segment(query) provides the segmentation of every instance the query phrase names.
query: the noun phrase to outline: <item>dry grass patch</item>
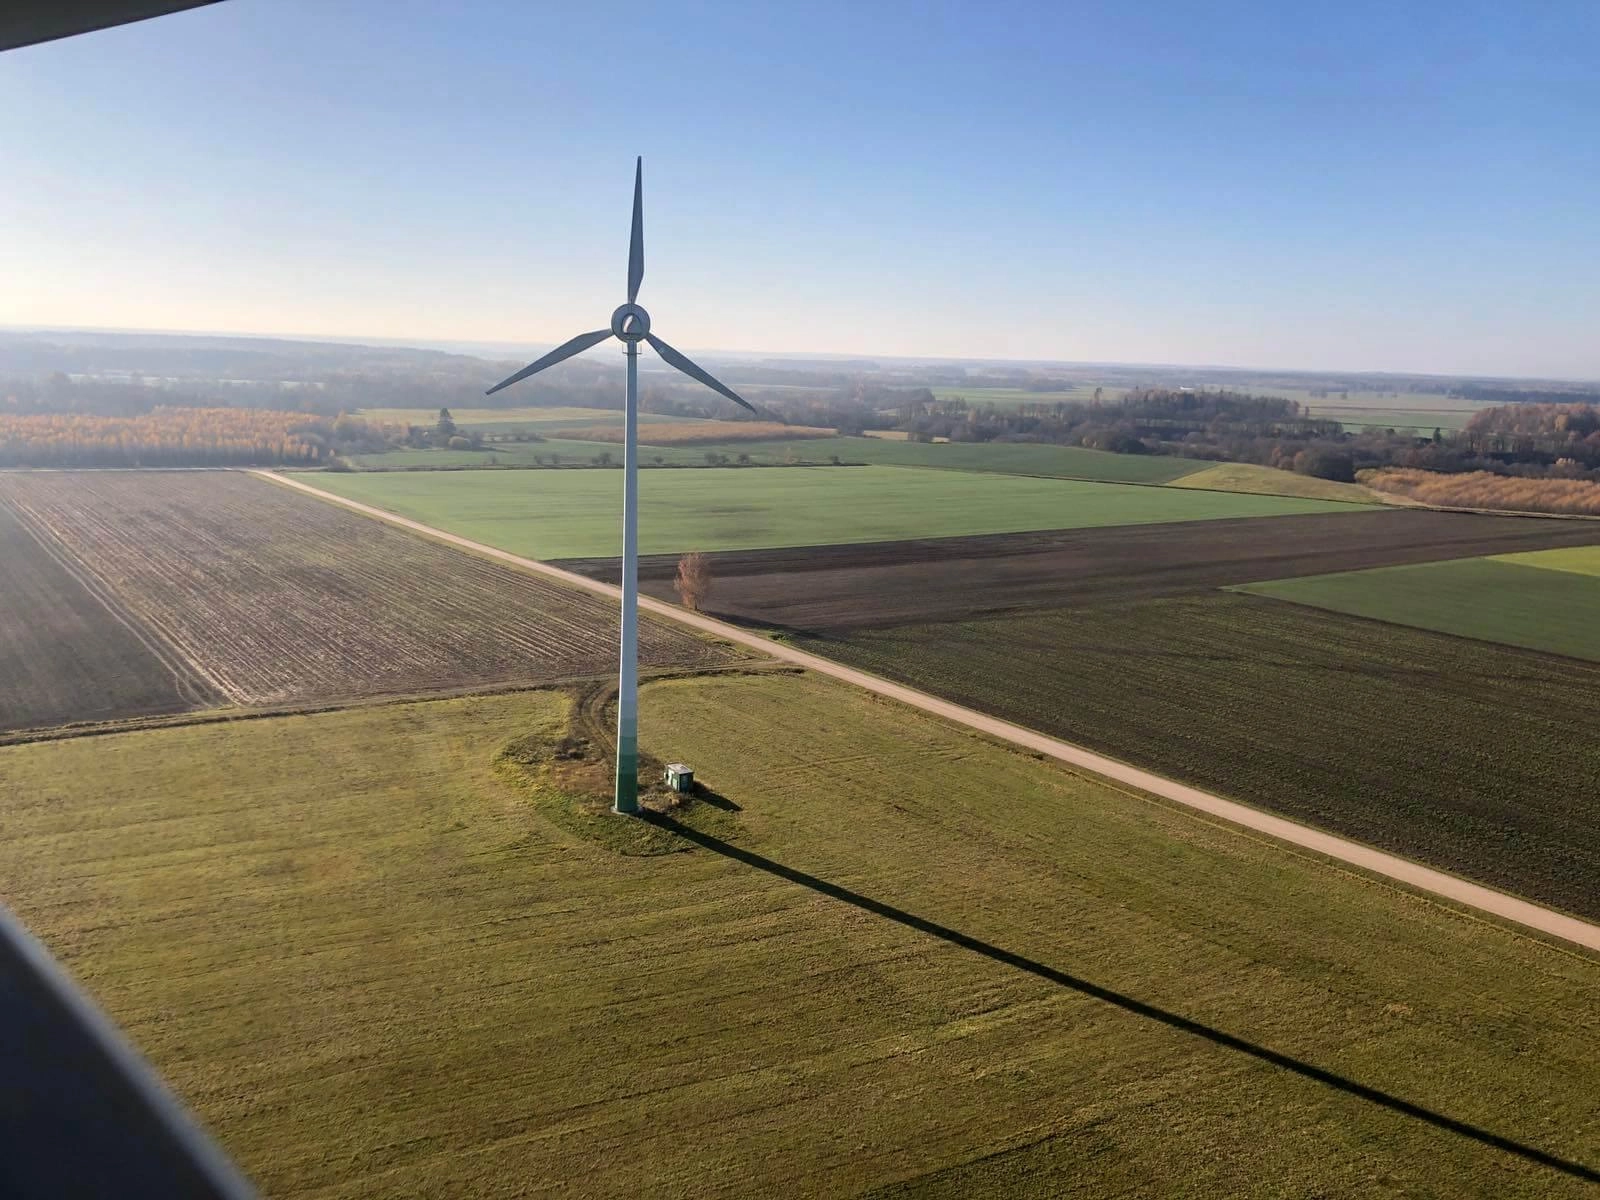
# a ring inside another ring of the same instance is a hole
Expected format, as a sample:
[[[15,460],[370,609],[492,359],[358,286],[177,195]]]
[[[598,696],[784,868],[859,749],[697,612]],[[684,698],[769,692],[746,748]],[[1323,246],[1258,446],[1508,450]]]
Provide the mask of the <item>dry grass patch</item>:
[[[1361,483],[1377,491],[1436,506],[1579,515],[1600,516],[1600,483],[1567,479],[1531,479],[1499,475],[1484,471],[1448,474],[1417,469],[1393,468],[1360,472]]]

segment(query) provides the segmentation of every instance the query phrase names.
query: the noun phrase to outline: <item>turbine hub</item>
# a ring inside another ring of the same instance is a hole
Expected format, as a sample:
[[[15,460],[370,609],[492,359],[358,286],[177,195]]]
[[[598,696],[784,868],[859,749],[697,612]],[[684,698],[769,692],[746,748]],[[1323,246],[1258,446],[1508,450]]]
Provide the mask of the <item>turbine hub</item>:
[[[614,311],[611,320],[611,331],[617,337],[627,343],[636,343],[644,339],[650,329],[650,318],[645,309],[636,303],[625,303]]]

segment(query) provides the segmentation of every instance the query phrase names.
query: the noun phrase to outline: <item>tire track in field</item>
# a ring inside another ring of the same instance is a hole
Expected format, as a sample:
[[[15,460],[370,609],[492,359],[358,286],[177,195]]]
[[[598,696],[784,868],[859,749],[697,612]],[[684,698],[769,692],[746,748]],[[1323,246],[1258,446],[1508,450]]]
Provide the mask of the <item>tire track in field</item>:
[[[719,621],[642,595],[641,609],[887,697],[1139,791],[1366,871],[1462,906],[1600,952],[1600,925],[1512,896],[1395,855],[1212,794],[1063,741],[809,653]],[[618,587],[492,547],[269,471],[257,470],[251,474],[374,518],[614,599],[621,597]]]

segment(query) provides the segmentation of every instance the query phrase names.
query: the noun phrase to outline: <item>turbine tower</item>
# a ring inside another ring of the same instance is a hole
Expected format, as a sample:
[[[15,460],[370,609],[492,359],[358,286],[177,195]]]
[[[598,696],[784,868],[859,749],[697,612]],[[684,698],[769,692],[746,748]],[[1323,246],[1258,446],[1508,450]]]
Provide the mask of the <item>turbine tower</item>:
[[[617,713],[617,745],[614,812],[630,815],[637,812],[637,526],[638,504],[637,421],[637,370],[638,342],[645,341],[669,365],[754,413],[753,406],[650,331],[650,317],[636,301],[644,273],[642,202],[642,156],[636,163],[626,303],[614,310],[609,327],[576,336],[494,386],[485,394],[493,394],[614,336],[626,344],[626,359],[622,594]]]

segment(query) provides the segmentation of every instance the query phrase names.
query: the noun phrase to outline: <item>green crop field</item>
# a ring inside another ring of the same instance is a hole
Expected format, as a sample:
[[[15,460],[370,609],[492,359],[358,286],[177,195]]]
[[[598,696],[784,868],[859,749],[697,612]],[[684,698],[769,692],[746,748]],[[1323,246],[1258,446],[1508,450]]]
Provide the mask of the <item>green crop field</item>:
[[[1600,743],[1600,666],[1377,623],[1220,590],[1176,599],[1124,602],[976,621],[865,629],[805,643],[810,649],[1211,790],[1593,918],[1600,918]]]
[[[743,454],[756,464],[827,463],[836,457],[843,463],[938,467],[968,471],[1119,482],[1164,483],[1209,469],[1211,462],[1173,457],[1117,454],[1075,447],[1012,443],[914,443],[862,437],[842,437],[746,442],[678,447],[649,445],[647,428],[641,430],[641,462],[645,465],[705,465],[708,452],[736,460]],[[613,443],[551,439],[536,443],[488,444],[483,451],[403,450],[354,457],[362,469],[445,468],[546,463],[556,454],[566,463],[587,463],[602,452],[620,462],[621,448]]]
[[[787,443],[760,443],[775,453],[818,459],[837,454],[843,461],[902,466],[935,467],[966,471],[1081,479],[1106,482],[1165,483],[1213,465],[1209,461],[1146,455],[1125,455],[1076,447],[1018,443],[918,443],[871,438],[844,437]]]
[[[1415,428],[1429,433],[1437,427],[1447,430],[1461,429],[1474,413],[1490,405],[1483,402],[1432,392],[1391,392],[1352,391],[1342,397],[1338,392],[1316,395],[1309,389],[1276,387],[1248,387],[1243,390],[1291,399],[1305,405],[1312,415],[1341,421],[1348,427],[1367,426],[1377,428]]]
[[[1394,429],[1398,432],[1410,432],[1422,436],[1430,435],[1435,428],[1447,433],[1462,430],[1474,413],[1469,411],[1320,408],[1313,408],[1313,416],[1340,421],[1346,431]]]
[[[545,821],[537,797],[493,762],[510,740],[556,735],[563,701],[543,693],[471,698],[35,744],[0,750],[5,897],[102,1002],[269,1196],[772,1195],[1555,1196],[1588,1195],[1573,1163],[1600,1163],[1600,1081],[1593,1070],[1600,962],[1021,755],[912,711],[819,679],[769,676],[677,681],[644,692],[644,745],[662,757],[687,758],[726,800],[728,837],[657,857],[625,857]]]
[[[1244,495],[963,472],[883,467],[819,467],[750,470],[650,471],[641,474],[640,550],[649,553],[829,544],[1330,511],[1360,511],[1357,507],[1316,500]],[[613,471],[334,472],[300,476],[314,485],[515,553],[547,560],[620,553],[621,476]]]
[[[1587,576],[1600,576],[1600,546],[1587,546],[1554,550],[1516,553],[1494,556],[1493,561],[1574,573]]]
[[[1466,559],[1341,573],[1242,585],[1243,591],[1366,618],[1514,646],[1600,661],[1600,573],[1542,569],[1513,558]],[[1541,552],[1572,556],[1592,566],[1594,550]]]

